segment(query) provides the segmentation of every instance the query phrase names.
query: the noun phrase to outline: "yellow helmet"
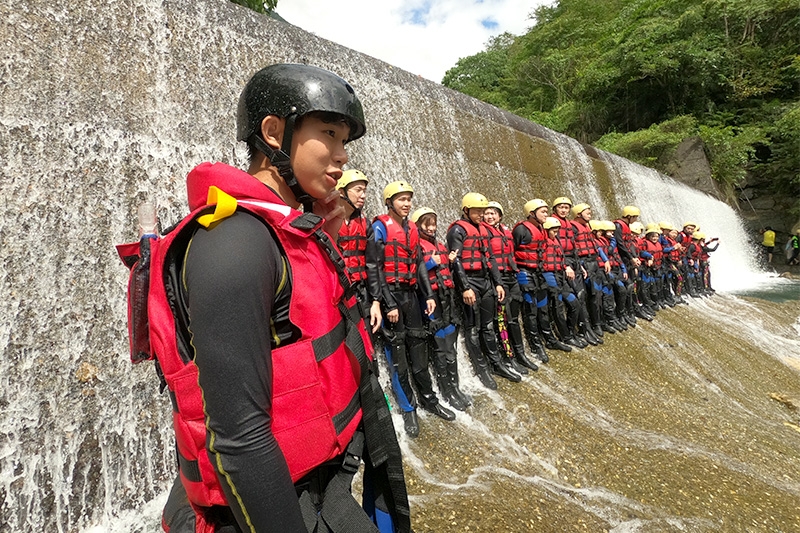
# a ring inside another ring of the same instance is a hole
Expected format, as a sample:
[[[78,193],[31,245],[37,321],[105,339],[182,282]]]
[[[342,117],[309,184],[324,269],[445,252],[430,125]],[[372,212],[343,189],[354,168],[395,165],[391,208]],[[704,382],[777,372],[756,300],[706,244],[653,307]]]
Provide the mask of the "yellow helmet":
[[[602,223],[606,231],[614,231],[616,230],[616,226],[613,221],[607,220],[603,220]]]
[[[383,191],[383,195],[384,201],[387,201],[397,194],[404,192],[409,192],[413,195],[414,191],[412,186],[408,182],[400,180],[390,183],[385,187]]]
[[[467,209],[474,208],[484,208],[488,207],[488,200],[483,194],[471,192],[464,195],[462,199],[461,205],[462,209],[467,208]]]
[[[645,228],[643,224],[638,221],[636,221],[630,224],[630,228],[631,232],[637,235],[639,235],[643,232]]]
[[[628,205],[623,207],[622,212],[622,217],[636,216],[640,216],[640,211],[638,207],[630,205]]]
[[[645,235],[647,235],[653,233],[660,233],[660,227],[658,223],[648,223],[645,229]]]
[[[594,231],[602,230],[603,229],[602,225],[603,227],[602,221],[593,219],[589,221],[589,225],[591,230]]]
[[[691,221],[687,221],[685,222],[684,222],[682,227],[685,228],[689,226],[695,227],[696,230],[698,227],[698,226],[695,222]]]
[[[692,234],[692,238],[696,240],[704,240],[705,238],[705,234],[702,232],[696,231]]]
[[[560,228],[561,224],[558,218],[554,217],[550,217],[548,216],[542,226],[545,230],[548,230],[552,228]]]
[[[350,169],[345,171],[344,171],[342,175],[337,182],[336,189],[343,189],[348,185],[354,182],[363,181],[368,184],[370,179],[361,171],[356,169]]]
[[[663,230],[667,230],[671,231],[675,229],[669,222],[665,221],[662,221],[658,223],[659,228]]]
[[[524,215],[527,217],[530,213],[539,209],[543,207],[548,207],[548,204],[544,200],[540,199],[533,199],[524,204]]]
[[[555,199],[552,204],[552,208],[554,208],[558,205],[563,204],[567,204],[571,206],[573,205],[573,204],[570,198],[562,196]]]
[[[574,205],[571,210],[571,215],[572,213],[573,218],[578,216],[581,213],[587,209],[591,209],[590,208],[589,204],[584,203],[580,203],[575,205]]]
[[[499,202],[495,201],[489,201],[486,207],[488,208],[492,208],[497,209],[501,216],[503,215],[503,208],[501,204]]]
[[[411,216],[411,222],[417,223],[419,219],[423,216],[427,214],[432,214],[436,216],[436,212],[432,209],[427,207],[420,207],[413,212]]]

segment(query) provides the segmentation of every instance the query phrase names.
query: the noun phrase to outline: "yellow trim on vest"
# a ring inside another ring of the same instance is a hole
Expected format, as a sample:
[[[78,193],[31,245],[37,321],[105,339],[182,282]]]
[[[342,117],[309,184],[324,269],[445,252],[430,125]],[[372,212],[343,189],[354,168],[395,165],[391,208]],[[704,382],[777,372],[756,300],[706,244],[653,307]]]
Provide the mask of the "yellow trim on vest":
[[[233,197],[215,186],[209,187],[207,201],[206,205],[216,205],[214,213],[201,216],[197,218],[197,222],[208,229],[214,224],[222,220],[231,216],[236,211],[237,205],[237,200]]]

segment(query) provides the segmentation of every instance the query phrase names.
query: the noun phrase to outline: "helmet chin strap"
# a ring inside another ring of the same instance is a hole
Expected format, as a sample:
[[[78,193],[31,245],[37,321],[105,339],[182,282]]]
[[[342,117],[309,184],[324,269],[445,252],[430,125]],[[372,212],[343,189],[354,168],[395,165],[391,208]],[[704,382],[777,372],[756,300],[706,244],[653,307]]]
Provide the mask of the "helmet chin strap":
[[[313,203],[316,199],[306,193],[297,180],[295,175],[291,166],[290,155],[293,133],[297,115],[291,114],[286,119],[281,150],[276,150],[271,147],[257,134],[253,134],[251,139],[255,147],[267,157],[272,165],[276,167],[279,174],[286,184],[290,189],[298,202],[301,203],[305,212],[311,212]]]
[[[350,217],[350,219],[352,219],[356,218],[361,215],[361,209],[356,207],[354,203],[350,200],[349,195],[345,188],[344,193],[342,197],[353,209],[354,210]]]

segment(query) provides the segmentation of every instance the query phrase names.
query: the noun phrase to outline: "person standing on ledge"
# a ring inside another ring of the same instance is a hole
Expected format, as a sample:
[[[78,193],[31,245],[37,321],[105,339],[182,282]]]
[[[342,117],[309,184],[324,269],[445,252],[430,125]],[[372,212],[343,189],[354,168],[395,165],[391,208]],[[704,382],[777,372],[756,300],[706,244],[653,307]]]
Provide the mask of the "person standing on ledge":
[[[377,331],[382,319],[380,307],[380,288],[377,263],[377,253],[373,230],[363,214],[369,178],[358,169],[351,169],[344,172],[338,181],[336,187],[340,192],[344,201],[353,209],[352,214],[343,221],[337,236],[337,243],[344,259],[348,277],[361,304],[364,317],[369,319],[373,331]]]
[[[494,323],[498,303],[504,302],[506,296],[501,277],[491,252],[488,228],[482,223],[484,211],[488,206],[488,200],[483,194],[471,192],[463,196],[461,204],[461,217],[449,226],[446,238],[448,250],[457,253],[452,269],[456,284],[461,293],[464,313],[465,345],[476,374],[484,386],[491,390],[498,389],[492,373],[513,382],[521,382],[521,376],[512,370],[509,362],[500,355]]]
[[[392,388],[403,412],[404,426],[408,436],[415,439],[420,433],[414,393],[409,376],[411,372],[420,397],[420,403],[423,409],[447,421],[455,420],[455,414],[441,404],[433,388],[429,367],[426,341],[428,320],[423,314],[429,317],[434,313],[436,306],[420,242],[419,232],[416,224],[408,219],[410,213],[414,191],[409,183],[401,180],[390,183],[384,188],[383,195],[387,213],[377,216],[372,223],[376,242],[380,281],[383,292],[384,314],[385,318],[382,329],[385,353],[390,371]]]
[[[767,263],[770,264],[772,263],[773,256],[775,244],[775,239],[776,235],[773,229],[768,225],[763,231],[763,235],[762,246],[764,249],[767,259]]]
[[[174,485],[163,514],[164,530],[172,533],[253,532],[410,532],[410,518],[399,448],[383,394],[371,368],[372,346],[333,238],[346,212],[335,187],[348,157],[344,146],[366,132],[361,103],[348,83],[332,73],[313,66],[284,64],[268,66],[254,74],[240,96],[237,118],[238,139],[247,143],[251,162],[247,173],[221,163],[202,163],[186,178],[191,214],[165,236],[154,241],[149,299],[150,338],[160,374],[173,402],[180,476]],[[350,483],[363,458],[365,466],[363,509],[350,493]]]
[[[787,264],[792,266],[800,264],[800,227],[795,232],[790,239],[787,244],[789,252]]]

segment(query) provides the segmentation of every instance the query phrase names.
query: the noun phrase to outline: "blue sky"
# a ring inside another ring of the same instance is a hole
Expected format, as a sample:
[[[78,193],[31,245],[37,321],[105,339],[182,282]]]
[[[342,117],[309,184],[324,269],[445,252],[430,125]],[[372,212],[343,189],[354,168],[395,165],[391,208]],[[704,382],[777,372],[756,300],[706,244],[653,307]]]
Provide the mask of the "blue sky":
[[[534,23],[529,17],[537,6],[552,3],[549,0],[279,0],[277,12],[289,22],[317,35],[372,56],[436,82],[440,82],[447,69],[451,68],[460,58],[472,55],[482,50],[489,38],[504,32],[522,34]]]

